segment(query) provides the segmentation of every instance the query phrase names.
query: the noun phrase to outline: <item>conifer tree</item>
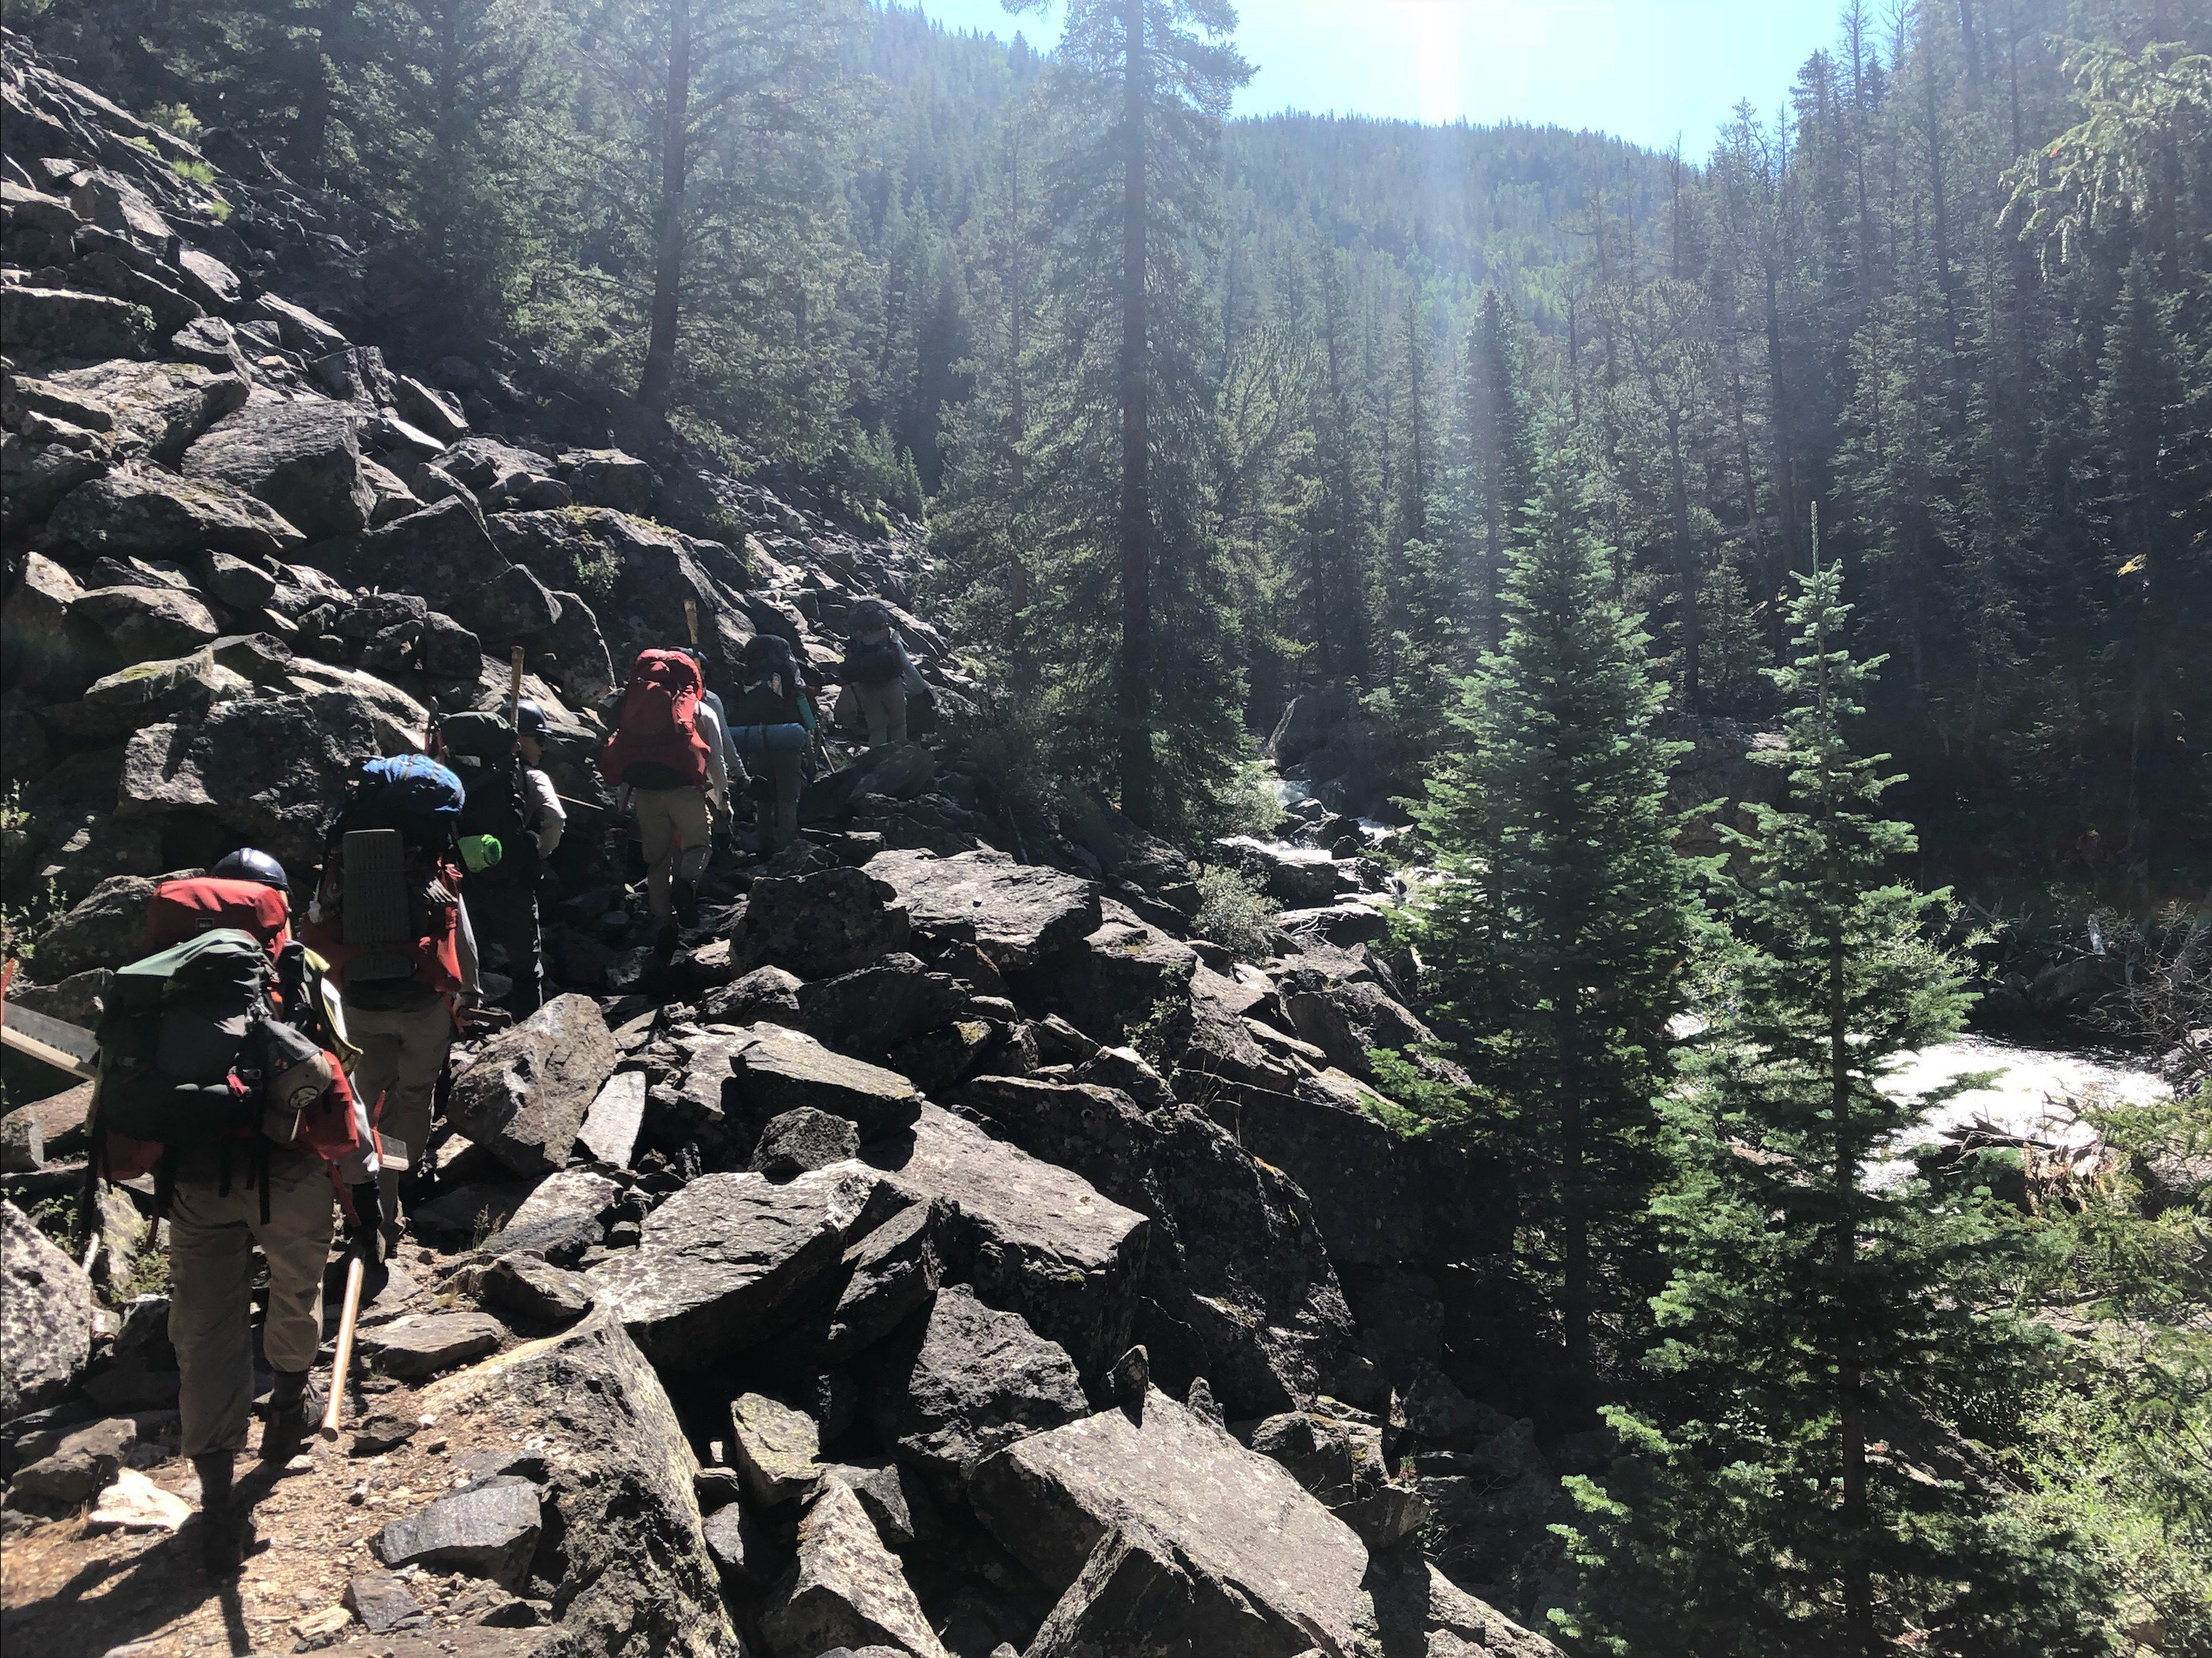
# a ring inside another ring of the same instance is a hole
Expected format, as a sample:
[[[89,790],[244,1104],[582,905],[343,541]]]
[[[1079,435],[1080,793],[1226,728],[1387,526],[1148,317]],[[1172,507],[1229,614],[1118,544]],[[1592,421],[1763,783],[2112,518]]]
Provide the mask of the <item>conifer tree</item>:
[[[1665,693],[1645,666],[1646,635],[1615,598],[1608,553],[1589,534],[1576,457],[1554,441],[1510,555],[1504,593],[1505,639],[1468,685],[1458,718],[1464,748],[1439,768],[1415,814],[1443,876],[1415,910],[1411,931],[1439,1005],[1462,1030],[1461,1055],[1472,1072],[1516,1102],[1510,1133],[1523,1201],[1518,1261],[1557,1319],[1571,1415],[1593,1410],[1604,1394],[1609,1357],[1642,1324],[1643,1302],[1656,1284],[1645,1213],[1660,1166],[1655,1099],[1667,1077],[1667,1035],[1688,926],[1684,865],[1673,852],[1666,770],[1679,748],[1656,733]]]
[[[1469,348],[1468,374],[1468,425],[1479,517],[1478,570],[1470,586],[1477,605],[1477,635],[1485,649],[1496,648],[1499,633],[1499,592],[1507,544],[1515,521],[1532,488],[1532,458],[1526,400],[1512,314],[1495,288],[1485,288]]]
[[[1055,228],[1035,343],[1033,423],[1025,441],[1040,556],[1056,563],[1036,618],[1054,652],[1060,769],[1110,788],[1134,823],[1172,830],[1201,819],[1239,757],[1238,672],[1229,651],[1231,595],[1207,519],[1203,463],[1212,446],[1212,391],[1203,374],[1203,353],[1213,339],[1202,265],[1216,239],[1217,136],[1231,94],[1250,72],[1231,43],[1237,15],[1226,0],[1072,0],[1049,85],[1054,155],[1048,201]],[[1117,618],[1118,638],[1100,624]]]
[[[2094,1652],[2077,1615],[2094,1594],[2064,1543],[2010,1527],[1971,1486],[1985,1471],[1959,1462],[1963,1440],[2002,1441],[2033,1344],[2002,1305],[2000,1273],[2023,1235],[2000,1224],[1985,1194],[1890,1169],[1870,1173],[1932,1101],[1884,1084],[1900,1057],[1955,1034],[1968,1002],[1961,960],[1927,940],[1927,924],[1945,898],[1887,878],[1914,841],[1909,826],[1879,816],[1881,758],[1855,755],[1844,732],[1881,659],[1856,662],[1845,646],[1840,570],[1816,563],[1792,604],[1796,659],[1771,673],[1785,703],[1785,802],[1753,807],[1747,880],[1731,892],[1701,1052],[1668,1108],[1680,1173],[1655,1205],[1674,1272],[1656,1308],[1663,1339],[1650,1354],[1658,1403],[1647,1415],[1608,1412],[1626,1448],[1603,1481],[1572,1481],[1585,1515],[1577,1555],[1586,1570],[1578,1632],[1620,1654],[1866,1657],[1900,1649],[1949,1654]]]

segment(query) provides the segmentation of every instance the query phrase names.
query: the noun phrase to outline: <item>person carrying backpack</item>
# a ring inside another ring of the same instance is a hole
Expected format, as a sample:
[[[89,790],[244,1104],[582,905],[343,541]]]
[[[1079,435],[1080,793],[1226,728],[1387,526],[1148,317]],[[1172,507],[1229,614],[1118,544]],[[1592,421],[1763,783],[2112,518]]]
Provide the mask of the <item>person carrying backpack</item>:
[[[737,750],[751,760],[769,786],[770,799],[756,801],[756,827],[762,850],[773,854],[797,840],[799,801],[803,780],[803,764],[816,725],[814,712],[803,688],[797,660],[787,641],[775,635],[759,634],[748,640],[740,661],[742,688],[737,695],[731,734]]]
[[[465,796],[457,829],[463,857],[463,889],[472,930],[480,946],[497,946],[504,954],[514,985],[505,1004],[518,1020],[535,1012],[544,1000],[538,887],[546,863],[565,830],[566,814],[542,762],[551,726],[542,707],[526,698],[516,702],[514,726],[495,712],[471,712],[447,717],[437,726],[441,756],[461,780]]]
[[[721,724],[703,700],[704,684],[698,664],[683,651],[649,648],[639,653],[624,691],[616,726],[601,751],[602,773],[608,782],[621,786],[628,808],[635,812],[647,873],[648,905],[660,929],[657,944],[665,950],[674,948],[678,905],[687,917],[696,915],[696,885],[711,856],[712,810],[728,810],[729,787]]]
[[[226,927],[246,932],[262,942],[274,957],[290,938],[289,881],[279,860],[254,848],[241,848],[225,856],[203,875],[177,878],[160,884],[149,902],[140,951],[148,955],[206,932]]]
[[[880,599],[863,598],[853,605],[848,617],[848,646],[840,678],[856,698],[866,724],[871,750],[908,741],[908,695],[927,693],[928,687],[911,661],[896,632],[890,609]]]
[[[352,1072],[352,1089],[368,1104],[382,1151],[380,1209],[385,1241],[396,1243],[401,1229],[398,1184],[402,1172],[421,1157],[432,1125],[435,1090],[463,1016],[479,995],[476,942],[464,897],[458,827],[465,795],[453,771],[425,756],[410,755],[367,762],[326,842],[322,877],[307,919],[310,943],[330,964],[327,975],[338,986],[348,1039],[361,1053]]]
[[[115,973],[97,1033],[100,1055],[91,1169],[115,1181],[155,1174],[156,1210],[169,1221],[170,1304],[167,1330],[178,1357],[182,1447],[200,1479],[204,1559],[213,1572],[234,1572],[252,1542],[250,1512],[232,1485],[237,1453],[245,1448],[254,1392],[252,1250],[258,1243],[268,1266],[268,1292],[260,1345],[274,1376],[260,1447],[263,1461],[280,1466],[298,1450],[323,1407],[310,1378],[321,1337],[321,1293],[337,1197],[362,1237],[374,1237],[379,1203],[372,1131],[336,1055],[281,1017],[270,992],[276,975],[265,940],[240,928],[201,930]],[[149,926],[167,926],[158,908]]]

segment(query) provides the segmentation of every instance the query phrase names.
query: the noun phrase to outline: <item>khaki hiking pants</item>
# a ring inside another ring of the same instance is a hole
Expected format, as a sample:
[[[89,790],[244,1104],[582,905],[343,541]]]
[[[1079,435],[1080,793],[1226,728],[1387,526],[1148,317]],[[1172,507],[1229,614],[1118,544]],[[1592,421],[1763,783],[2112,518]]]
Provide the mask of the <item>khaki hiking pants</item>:
[[[851,685],[867,726],[869,748],[873,749],[905,743],[908,739],[907,692],[903,678],[897,678],[878,684],[854,683]]]
[[[661,790],[633,788],[631,796],[647,872],[648,900],[652,915],[664,922],[673,917],[671,878],[693,882],[703,873],[711,851],[711,823],[705,790],[695,786]]]
[[[350,1076],[355,1094],[364,1104],[380,1136],[392,1136],[404,1142],[410,1166],[420,1160],[431,1129],[436,1087],[454,1036],[453,1017],[444,997],[434,997],[421,1007],[391,1010],[362,1008],[348,999],[343,1007],[349,1040],[362,1051]],[[386,1237],[398,1236],[399,1169],[386,1168],[379,1175]]]
[[[271,1370],[296,1372],[312,1369],[320,1343],[322,1281],[332,1238],[335,1193],[327,1164],[313,1154],[271,1150],[269,1168],[269,1220],[264,1223],[249,1149],[236,1150],[227,1193],[216,1169],[197,1157],[180,1169],[169,1210],[171,1303],[167,1328],[179,1360],[183,1455],[244,1448],[254,1389],[251,1321],[253,1243],[258,1243],[269,1266],[269,1302],[263,1328],[263,1352]]]

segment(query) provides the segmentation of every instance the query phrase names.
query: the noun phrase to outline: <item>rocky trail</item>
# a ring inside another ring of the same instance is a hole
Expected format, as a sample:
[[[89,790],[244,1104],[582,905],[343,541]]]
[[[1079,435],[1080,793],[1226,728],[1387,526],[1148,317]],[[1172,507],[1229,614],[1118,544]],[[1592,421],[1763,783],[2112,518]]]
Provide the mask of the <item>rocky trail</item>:
[[[1380,914],[1393,884],[1353,820],[1306,804],[1290,841],[1222,846],[1285,908],[1249,961],[1197,936],[1189,860],[1097,805],[1011,799],[926,740],[872,759],[844,741],[805,794],[803,843],[772,860],[720,860],[673,961],[659,962],[611,854],[611,804],[587,763],[631,653],[684,639],[690,608],[714,677],[763,630],[828,668],[854,601],[883,598],[949,717],[969,682],[924,604],[920,526],[863,519],[778,468],[738,473],[622,397],[417,309],[357,210],[289,182],[252,147],[218,131],[193,147],[70,82],[7,36],[0,72],[5,682],[0,879],[29,930],[14,1002],[86,1026],[135,944],[154,881],[250,841],[305,874],[356,763],[418,747],[435,714],[500,706],[513,647],[556,729],[555,779],[571,811],[546,923],[554,1000],[528,1022],[458,1048],[443,1131],[410,1201],[410,1235],[374,1288],[341,1436],[264,1475],[259,1552],[233,1585],[198,1569],[150,1190],[106,1193],[91,1272],[54,1244],[82,1177],[88,1090],[8,1057],[0,1312],[0,1637],[48,1658],[191,1651],[1023,1658],[1529,1658],[1553,1649],[1508,1616],[1537,1603],[1563,1498],[1530,1425],[1482,1406],[1492,1333],[1471,1321],[1512,1230],[1504,1171],[1468,1151],[1384,1127],[1366,1056],[1425,1035]]]

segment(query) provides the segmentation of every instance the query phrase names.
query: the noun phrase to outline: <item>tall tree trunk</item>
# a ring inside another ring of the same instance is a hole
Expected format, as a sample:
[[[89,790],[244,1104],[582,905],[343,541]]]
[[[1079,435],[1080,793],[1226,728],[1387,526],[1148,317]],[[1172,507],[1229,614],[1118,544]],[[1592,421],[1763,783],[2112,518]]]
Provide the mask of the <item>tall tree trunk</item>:
[[[668,67],[661,153],[661,181],[655,222],[656,246],[648,349],[638,388],[637,399],[650,410],[664,412],[669,404],[674,380],[684,246],[688,172],[688,106],[691,76],[692,22],[690,0],[668,0],[670,25]]]
[[[1154,818],[1154,773],[1150,689],[1151,635],[1147,311],[1146,87],[1146,0],[1125,0],[1125,127],[1122,343],[1120,368],[1123,448],[1120,523],[1123,623],[1117,686],[1121,810],[1134,823],[1150,829]]]
[[[1009,476],[1018,512],[1025,486],[1023,447],[1026,434],[1023,361],[1026,298],[1024,265],[1020,153],[1018,143],[1009,147],[1010,216],[1008,244],[1010,414]],[[1030,598],[1030,575],[1018,539],[1010,556],[1008,598],[1012,610],[1018,614],[1027,607]]]
[[[334,100],[332,59],[343,54],[355,10],[355,0],[334,0],[322,9],[316,31],[302,42],[296,109],[286,137],[285,166],[295,179],[321,180]]]
[[[1857,1657],[1876,1658],[1869,1549],[1868,1460],[1863,1376],[1849,1294],[1857,1248],[1858,1155],[1850,1072],[1850,1056],[1846,980],[1849,944],[1841,914],[1826,944],[1830,1109],[1835,1130],[1834,1194],[1837,1207],[1832,1262],[1838,1295],[1845,1297],[1835,1363],[1838,1389],[1844,1637],[1841,1649]],[[1828,638],[1824,626],[1817,641],[1820,706],[1832,718],[1832,693],[1828,678]],[[1831,847],[1825,879],[1832,890],[1838,881],[1837,828],[1832,822],[1823,826]],[[1825,814],[1833,815],[1835,782],[1823,761],[1818,793]],[[1817,530],[1813,558],[1818,568]]]

